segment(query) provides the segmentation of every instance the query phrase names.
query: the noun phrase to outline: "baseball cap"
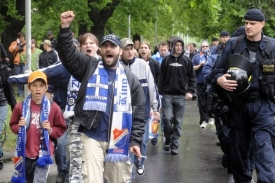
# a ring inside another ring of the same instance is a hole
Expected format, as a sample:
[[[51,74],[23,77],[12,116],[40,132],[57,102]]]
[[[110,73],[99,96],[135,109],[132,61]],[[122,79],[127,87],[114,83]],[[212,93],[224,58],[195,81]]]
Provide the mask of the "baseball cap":
[[[51,41],[46,39],[47,40],[44,40],[42,44],[45,44],[49,46],[52,46]]]
[[[48,30],[47,32],[47,36],[53,35],[53,34],[52,30]]]
[[[33,72],[29,75],[28,81],[28,85],[29,84],[33,82],[38,79],[40,79],[44,80],[47,85],[47,77],[44,72],[38,70]]]
[[[101,46],[104,42],[109,41],[118,46],[121,47],[121,42],[119,37],[113,34],[109,34],[103,37],[101,42],[100,45]]]
[[[129,45],[134,45],[133,41],[129,38],[125,38],[121,39],[122,46],[123,48]]]

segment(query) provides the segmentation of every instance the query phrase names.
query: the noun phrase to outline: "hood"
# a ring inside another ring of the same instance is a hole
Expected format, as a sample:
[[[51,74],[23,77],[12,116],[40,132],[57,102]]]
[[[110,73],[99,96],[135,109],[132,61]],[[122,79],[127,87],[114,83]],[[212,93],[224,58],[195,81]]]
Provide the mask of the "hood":
[[[183,46],[182,51],[178,57],[182,55],[184,52],[184,42],[182,38],[176,36],[176,37],[173,38],[171,45],[171,55],[174,56],[174,51],[176,42],[182,42]]]

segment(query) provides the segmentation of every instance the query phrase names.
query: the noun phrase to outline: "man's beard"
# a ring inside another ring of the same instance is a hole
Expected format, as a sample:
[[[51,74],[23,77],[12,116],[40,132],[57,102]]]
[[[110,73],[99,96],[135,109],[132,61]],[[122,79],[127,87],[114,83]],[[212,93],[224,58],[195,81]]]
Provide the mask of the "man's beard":
[[[110,64],[106,64],[105,60],[103,58],[103,65],[106,67],[112,68],[112,67],[116,66],[119,58],[119,56],[114,56],[114,59],[113,60],[115,61]]]

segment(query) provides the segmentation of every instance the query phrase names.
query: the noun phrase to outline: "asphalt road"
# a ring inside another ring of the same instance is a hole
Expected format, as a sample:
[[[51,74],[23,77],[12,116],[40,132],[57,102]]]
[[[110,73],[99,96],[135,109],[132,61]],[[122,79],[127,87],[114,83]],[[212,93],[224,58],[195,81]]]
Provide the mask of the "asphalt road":
[[[136,174],[136,178],[131,183],[227,183],[227,175],[226,170],[221,165],[221,161],[222,153],[220,149],[216,144],[217,139],[215,135],[215,126],[207,125],[206,129],[201,129],[199,126],[199,116],[196,101],[187,101],[186,106],[185,117],[182,129],[182,135],[180,142],[179,155],[172,155],[168,152],[164,152],[162,148],[162,142],[163,144],[162,136],[159,136],[158,143],[156,146],[152,146],[150,142],[148,143],[147,158],[145,162],[145,173],[142,177]],[[0,183],[4,183],[9,182],[13,171],[13,166],[11,162],[7,162],[4,166],[3,170],[0,170]],[[54,183],[57,172],[56,165],[52,165],[49,174],[48,183]]]

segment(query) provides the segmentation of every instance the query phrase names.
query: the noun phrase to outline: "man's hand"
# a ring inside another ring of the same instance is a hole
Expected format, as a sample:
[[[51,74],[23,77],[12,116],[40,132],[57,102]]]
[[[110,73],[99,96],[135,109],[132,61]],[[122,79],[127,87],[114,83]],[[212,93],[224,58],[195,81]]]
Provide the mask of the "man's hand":
[[[74,15],[73,11],[66,11],[68,12],[64,12],[60,15],[61,21],[61,27],[64,28],[69,27],[71,22],[74,20],[75,14]]]
[[[43,121],[42,126],[43,129],[47,129],[49,134],[51,134],[52,130],[51,125],[50,127],[50,122],[48,121]]]
[[[19,126],[25,126],[26,124],[26,122],[24,118],[22,117],[20,117],[19,124]]]
[[[185,96],[186,101],[187,100],[191,100],[193,96],[191,93],[186,93]]]
[[[228,80],[227,78],[231,76],[232,75],[226,74],[223,75],[217,79],[217,84],[223,88],[224,89],[228,91],[232,91],[231,92],[236,89],[237,85],[237,81],[233,80]]]
[[[199,65],[201,66],[204,66],[205,62],[206,61],[202,61],[202,63],[201,61]]]
[[[140,148],[139,146],[133,146],[131,147],[130,148],[130,152],[137,156],[139,161],[141,159]]]
[[[154,121],[155,120],[157,121],[160,120],[160,113],[156,111],[157,112],[153,112]]]

